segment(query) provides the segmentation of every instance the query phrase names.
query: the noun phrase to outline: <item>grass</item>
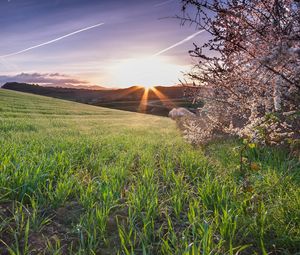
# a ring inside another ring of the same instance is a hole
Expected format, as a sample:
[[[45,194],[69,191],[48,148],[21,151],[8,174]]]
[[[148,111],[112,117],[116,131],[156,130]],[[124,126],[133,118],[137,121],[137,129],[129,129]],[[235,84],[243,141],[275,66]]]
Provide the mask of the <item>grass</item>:
[[[0,254],[155,254],[202,255],[215,254],[300,254],[300,169],[299,160],[280,149],[254,148],[246,150],[244,157],[245,165],[241,173],[239,162],[240,143],[236,141],[226,141],[213,144],[204,149],[194,148],[186,143],[170,119],[96,107],[10,91],[0,90]]]

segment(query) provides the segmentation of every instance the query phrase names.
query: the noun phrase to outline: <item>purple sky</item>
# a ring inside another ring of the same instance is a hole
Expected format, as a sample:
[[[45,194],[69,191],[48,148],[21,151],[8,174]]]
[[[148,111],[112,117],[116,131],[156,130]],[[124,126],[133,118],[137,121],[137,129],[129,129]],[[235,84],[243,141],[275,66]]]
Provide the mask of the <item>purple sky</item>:
[[[206,34],[199,34],[194,38],[157,56],[152,56],[197,32],[194,27],[180,26],[179,20],[168,18],[180,13],[180,0],[163,1],[157,0],[113,0],[107,1],[97,0],[54,0],[50,1],[32,0],[0,0],[0,56],[4,56],[24,50],[53,40],[100,23],[104,24],[25,52],[10,56],[0,58],[0,84],[13,80],[37,83],[41,80],[54,85],[68,83],[86,85],[99,85],[109,87],[125,87],[135,85],[175,85],[182,76],[181,72],[189,69],[191,61],[187,51],[192,48],[192,42],[204,42]]]

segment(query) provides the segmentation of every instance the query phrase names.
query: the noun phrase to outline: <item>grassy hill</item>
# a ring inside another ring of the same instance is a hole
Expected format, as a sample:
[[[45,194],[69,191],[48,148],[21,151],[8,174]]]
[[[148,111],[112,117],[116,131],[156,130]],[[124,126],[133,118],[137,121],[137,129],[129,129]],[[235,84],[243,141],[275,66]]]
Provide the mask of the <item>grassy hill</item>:
[[[204,150],[196,149],[185,143],[176,127],[174,122],[166,118],[108,109],[0,89],[0,254],[190,254],[300,254],[300,167],[297,159],[278,149],[249,148],[244,156],[251,164],[241,172],[239,159],[240,143],[233,141],[212,144]]]

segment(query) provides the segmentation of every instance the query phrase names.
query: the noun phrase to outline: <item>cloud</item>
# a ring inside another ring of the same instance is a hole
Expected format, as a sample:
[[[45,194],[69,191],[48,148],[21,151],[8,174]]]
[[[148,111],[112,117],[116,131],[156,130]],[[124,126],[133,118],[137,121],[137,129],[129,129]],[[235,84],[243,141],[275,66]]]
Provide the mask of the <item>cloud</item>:
[[[70,87],[74,86],[83,85],[90,86],[89,82],[74,78],[73,77],[58,73],[20,73],[22,74],[12,75],[0,75],[0,85],[3,85],[8,82],[15,82],[35,84],[51,86],[58,87]]]

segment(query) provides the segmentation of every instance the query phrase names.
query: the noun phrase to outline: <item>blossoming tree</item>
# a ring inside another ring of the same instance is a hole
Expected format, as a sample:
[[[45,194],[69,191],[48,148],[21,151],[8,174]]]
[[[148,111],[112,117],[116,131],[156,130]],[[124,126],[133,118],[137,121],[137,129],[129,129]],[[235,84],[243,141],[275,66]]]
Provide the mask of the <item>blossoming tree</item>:
[[[187,130],[199,134],[197,138],[201,143],[211,138],[216,134],[225,133],[236,134],[262,143],[273,144],[283,144],[300,139],[300,1],[290,0],[182,0],[183,15],[180,17],[183,23],[191,23],[196,25],[198,29],[205,29],[210,35],[210,39],[202,46],[195,45],[194,49],[190,51],[190,55],[195,58],[196,62],[195,66],[187,76],[191,79],[193,85],[189,87],[189,91],[198,99],[204,99],[206,103],[200,112],[201,118],[195,119],[186,123]]]

